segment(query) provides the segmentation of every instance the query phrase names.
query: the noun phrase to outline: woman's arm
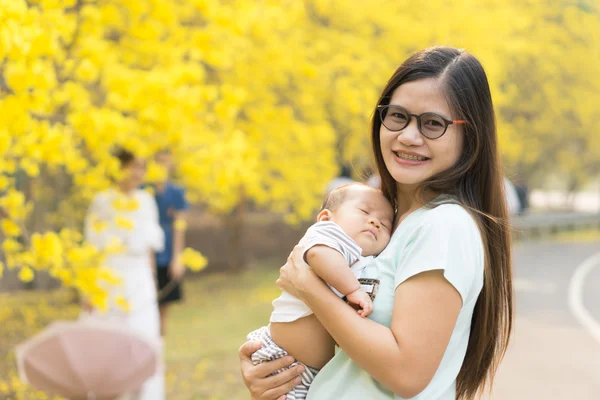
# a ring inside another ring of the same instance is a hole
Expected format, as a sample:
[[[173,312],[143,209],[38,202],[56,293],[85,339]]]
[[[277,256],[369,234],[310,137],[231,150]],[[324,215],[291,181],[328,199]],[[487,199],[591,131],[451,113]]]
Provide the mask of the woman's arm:
[[[185,229],[179,226],[185,226],[185,221],[186,215],[185,211],[175,211],[173,217],[175,221],[173,229],[173,237],[172,260],[169,269],[170,278],[174,280],[179,281],[183,276],[185,272],[185,268],[180,260],[180,256],[184,249],[185,245]]]
[[[375,379],[398,395],[408,398],[413,397],[424,389],[433,377],[440,363],[453,331],[462,303],[461,296],[451,284],[445,279],[441,270],[423,272],[408,279],[396,289],[391,329],[368,319],[364,319],[359,316],[330,290],[309,268],[300,255],[302,249],[297,246],[283,269],[277,285],[301,298],[310,308],[340,346],[355,362]]]

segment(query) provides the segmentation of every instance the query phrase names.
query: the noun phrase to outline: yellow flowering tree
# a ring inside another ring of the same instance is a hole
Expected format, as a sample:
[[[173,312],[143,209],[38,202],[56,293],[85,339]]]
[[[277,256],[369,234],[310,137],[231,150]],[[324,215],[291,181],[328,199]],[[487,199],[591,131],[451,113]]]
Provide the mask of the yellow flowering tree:
[[[523,3],[531,12],[522,16],[520,25],[511,38],[511,45],[500,54],[506,61],[503,71],[504,76],[498,83],[499,94],[496,98],[501,124],[501,144],[509,171],[529,182],[542,182],[550,174],[558,174],[565,183],[565,189],[576,189],[600,172],[600,149],[597,135],[593,134],[600,116],[600,36],[593,33],[600,31],[600,10],[597,3],[558,2],[553,8],[537,2]]]

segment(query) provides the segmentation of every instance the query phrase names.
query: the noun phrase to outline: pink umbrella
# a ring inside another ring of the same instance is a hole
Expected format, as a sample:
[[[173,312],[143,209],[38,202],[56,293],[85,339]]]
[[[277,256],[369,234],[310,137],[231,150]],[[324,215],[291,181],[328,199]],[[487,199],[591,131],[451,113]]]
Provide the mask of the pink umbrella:
[[[59,321],[50,325],[40,333],[16,348],[17,362],[21,380],[30,384],[40,390],[53,394],[57,394],[72,400],[111,400],[121,395],[137,389],[156,372],[159,362],[159,344],[141,336],[127,328],[113,322],[85,320],[75,321]]]

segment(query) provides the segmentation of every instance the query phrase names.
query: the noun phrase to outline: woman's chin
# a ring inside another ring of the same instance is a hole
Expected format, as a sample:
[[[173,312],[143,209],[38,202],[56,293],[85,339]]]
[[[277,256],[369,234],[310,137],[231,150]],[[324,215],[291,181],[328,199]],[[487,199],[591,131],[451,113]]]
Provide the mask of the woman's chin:
[[[399,190],[403,187],[407,189],[418,186],[427,180],[430,176],[421,175],[413,174],[394,174],[392,176],[396,182]]]

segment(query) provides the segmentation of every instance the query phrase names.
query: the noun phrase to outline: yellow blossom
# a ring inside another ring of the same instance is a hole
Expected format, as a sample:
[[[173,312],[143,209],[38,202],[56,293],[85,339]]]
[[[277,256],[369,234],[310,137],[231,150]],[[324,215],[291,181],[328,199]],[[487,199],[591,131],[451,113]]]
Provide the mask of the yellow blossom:
[[[155,162],[150,162],[147,167],[146,178],[148,182],[157,183],[165,182],[168,177],[168,173],[167,169],[163,166]]]
[[[139,206],[139,202],[136,198],[129,196],[124,195],[120,195],[112,202],[113,206],[116,210],[125,212],[132,211],[136,210]]]
[[[111,237],[105,249],[106,254],[109,255],[113,255],[122,253],[126,251],[126,247],[122,240],[116,237]]]
[[[130,304],[129,303],[124,296],[117,296],[115,300],[116,305],[123,310],[123,311],[128,312],[131,310]]]
[[[11,236],[16,237],[20,235],[21,233],[21,228],[13,221],[8,219],[4,219],[1,223],[3,232],[7,236]]]
[[[187,228],[187,224],[186,220],[179,218],[174,221],[173,226],[175,230],[186,230]]]
[[[92,222],[92,229],[95,231],[99,233],[102,232],[107,229],[108,225],[108,223],[97,218],[94,218]]]
[[[119,216],[116,217],[116,221],[115,222],[117,227],[127,230],[133,230],[134,226],[134,224],[132,220],[119,215]]]
[[[5,190],[12,184],[11,179],[10,180],[7,176],[1,175],[0,176],[0,191],[4,191]]]
[[[201,254],[197,251],[191,248],[185,248],[181,255],[181,262],[193,271],[199,271],[206,267],[207,263],[207,259]]]
[[[22,249],[22,245],[14,239],[8,238],[3,241],[2,247],[4,252],[8,254],[12,254],[18,252]]]
[[[27,267],[22,267],[20,271],[18,276],[21,281],[24,282],[29,282],[33,280],[34,276],[34,274],[31,268]]]

